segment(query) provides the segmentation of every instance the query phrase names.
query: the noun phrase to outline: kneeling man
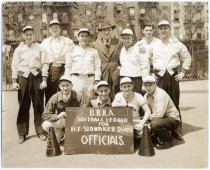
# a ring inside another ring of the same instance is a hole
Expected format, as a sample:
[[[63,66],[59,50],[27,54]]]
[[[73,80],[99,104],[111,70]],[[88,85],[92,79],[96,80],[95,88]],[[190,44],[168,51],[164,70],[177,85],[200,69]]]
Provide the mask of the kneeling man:
[[[58,92],[51,97],[47,104],[43,114],[42,117],[44,120],[42,126],[45,131],[49,132],[49,128],[52,127],[54,128],[55,133],[58,143],[60,143],[61,139],[64,138],[65,119],[67,115],[65,111],[66,107],[79,107],[79,103],[77,99],[77,95],[76,92],[72,90],[73,85],[71,80],[69,76],[65,75],[60,77],[59,87],[61,91]]]
[[[151,111],[150,119],[150,123],[151,131],[154,132],[155,136],[157,140],[156,148],[159,149],[164,149],[173,146],[173,138],[170,131],[174,131],[180,124],[180,122],[179,113],[170,97],[169,96],[164,90],[158,87],[157,87],[155,78],[152,76],[146,76],[143,80],[143,84],[145,88],[146,92],[145,96],[144,96],[147,101],[148,104]]]

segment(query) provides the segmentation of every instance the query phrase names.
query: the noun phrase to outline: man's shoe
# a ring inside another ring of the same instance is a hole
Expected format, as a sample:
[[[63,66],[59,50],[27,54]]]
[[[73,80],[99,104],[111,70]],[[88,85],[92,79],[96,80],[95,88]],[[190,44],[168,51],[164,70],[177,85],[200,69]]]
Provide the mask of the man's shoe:
[[[43,134],[38,134],[38,138],[39,136],[40,140],[45,141],[47,140],[47,136]]]
[[[21,144],[25,141],[26,137],[27,136],[22,135],[20,137],[19,135],[18,143]]]
[[[164,141],[166,142],[158,141],[158,143],[156,143],[156,148],[161,150],[162,149],[167,149],[173,146],[173,138],[172,140]]]
[[[181,134],[180,132],[172,131],[171,130],[171,135],[176,139],[179,141],[184,141],[184,139]]]

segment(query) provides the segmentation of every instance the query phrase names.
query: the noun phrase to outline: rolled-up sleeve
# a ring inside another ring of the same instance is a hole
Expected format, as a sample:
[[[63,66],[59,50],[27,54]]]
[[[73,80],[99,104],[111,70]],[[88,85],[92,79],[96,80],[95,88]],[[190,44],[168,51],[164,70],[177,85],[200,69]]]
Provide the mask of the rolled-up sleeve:
[[[12,71],[12,79],[17,79],[18,77],[18,67],[20,59],[20,49],[21,48],[17,47],[14,52],[13,55],[11,67]]]

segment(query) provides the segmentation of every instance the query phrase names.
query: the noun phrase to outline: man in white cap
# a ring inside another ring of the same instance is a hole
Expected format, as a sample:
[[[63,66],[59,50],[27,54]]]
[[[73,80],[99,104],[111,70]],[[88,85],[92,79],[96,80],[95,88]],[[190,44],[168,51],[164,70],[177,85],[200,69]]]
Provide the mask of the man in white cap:
[[[99,29],[100,33],[99,35],[103,38],[99,38],[94,42],[92,44],[93,47],[98,50],[101,61],[101,65],[102,77],[101,79],[107,81],[110,86],[110,97],[113,99],[116,93],[120,91],[119,88],[119,64],[119,55],[122,45],[122,43],[118,40],[120,39],[112,38],[112,33],[116,26],[111,24],[111,22],[107,20],[104,20],[99,26],[98,31]]]
[[[149,75],[150,69],[149,61],[147,55],[146,57],[146,53],[141,53],[138,45],[134,45],[133,40],[133,33],[131,29],[127,28],[122,31],[121,36],[124,47],[121,49],[120,56],[120,65],[121,63],[120,70],[120,77],[127,77],[131,78],[133,86],[134,86],[133,91],[142,94],[142,77]]]
[[[90,32],[87,28],[81,28],[78,33],[78,39],[79,43],[74,49],[67,57],[66,59],[65,74],[71,76],[72,82],[72,83],[76,85],[72,88],[77,92],[78,98],[79,102],[80,100],[81,105],[86,105],[89,99],[89,93],[90,89],[100,81],[101,77],[101,61],[97,50],[89,46]]]
[[[141,94],[134,92],[133,91],[134,86],[131,79],[129,77],[125,77],[121,79],[120,84],[120,88],[122,92],[120,92],[116,94],[113,102],[112,103],[112,107],[132,107],[133,109],[133,114],[134,132],[134,136],[135,138],[139,138],[141,135],[141,134],[143,127],[147,120],[149,120],[150,114],[151,112],[144,98]],[[142,107],[144,114],[143,118],[140,117],[139,110],[140,107]]]
[[[77,99],[77,95],[75,91],[73,90],[72,89],[73,86],[72,81],[70,77],[66,75],[62,75],[64,76],[61,76],[59,84],[60,91],[53,95],[48,102],[42,115],[42,117],[44,121],[42,125],[43,129],[47,132],[49,132],[49,128],[52,127],[54,128],[55,133],[58,143],[60,143],[61,139],[64,137],[65,119],[67,115],[65,111],[66,107],[79,107],[79,103]]]
[[[13,89],[18,90],[18,95],[19,107],[17,119],[17,129],[19,137],[18,141],[20,144],[24,142],[28,134],[29,128],[29,113],[31,102],[32,101],[34,112],[34,123],[36,132],[38,137],[42,140],[47,140],[41,125],[42,123],[42,114],[44,109],[43,105],[44,95],[44,90],[47,86],[47,82],[46,82],[48,75],[49,61],[47,57],[44,49],[39,44],[34,42],[34,30],[32,26],[27,26],[23,28],[22,34],[25,41],[20,43],[18,47],[15,50],[13,55],[11,67],[12,69],[12,75]]]
[[[90,101],[87,105],[87,107],[111,107],[111,100],[109,96],[110,90],[110,88],[107,82],[108,81],[100,81],[96,86],[96,92],[98,95],[96,99],[90,100]]]
[[[178,110],[179,110],[179,98],[180,96],[179,81],[182,80],[185,74],[190,67],[191,63],[191,56],[186,47],[183,43],[182,43],[176,38],[172,36],[171,37],[170,28],[170,24],[168,21],[164,20],[159,22],[158,27],[159,35],[160,33],[161,42],[156,42],[153,47],[153,67],[156,77],[157,75],[158,81],[157,85],[168,93],[175,105]]]
[[[177,129],[180,124],[180,120],[179,113],[173,102],[167,93],[162,89],[156,86],[156,79],[152,76],[146,76],[143,80],[143,84],[145,88],[146,92],[145,96],[144,97],[148,104],[151,111],[150,119],[150,123],[151,131],[154,132],[155,136],[157,139],[156,145],[157,149],[165,149],[170,147],[173,146],[173,136],[170,134],[172,133]]]
[[[66,61],[66,55],[70,53],[73,49],[75,45],[73,41],[70,39],[66,37],[60,35],[61,31],[60,24],[58,20],[52,20],[49,25],[49,30],[51,34],[51,36],[47,38],[41,43],[42,47],[44,47],[47,53],[47,57],[49,58],[50,64],[48,81],[47,79],[48,84],[47,88],[45,90],[45,96],[46,100],[45,103],[46,105],[51,96],[57,92],[58,90],[58,85],[60,77],[64,74],[64,68]]]

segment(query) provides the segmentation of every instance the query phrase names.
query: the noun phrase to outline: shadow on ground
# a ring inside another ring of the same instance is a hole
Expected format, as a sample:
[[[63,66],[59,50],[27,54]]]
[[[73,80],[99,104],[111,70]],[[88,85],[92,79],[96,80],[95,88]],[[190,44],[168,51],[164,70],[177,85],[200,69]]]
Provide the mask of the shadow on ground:
[[[180,111],[187,111],[193,109],[195,109],[195,107],[190,106],[186,106],[184,107],[180,107]]]
[[[204,129],[203,127],[194,126],[190,124],[184,123],[183,123],[182,127],[182,131],[183,135],[193,132],[198,131]]]

